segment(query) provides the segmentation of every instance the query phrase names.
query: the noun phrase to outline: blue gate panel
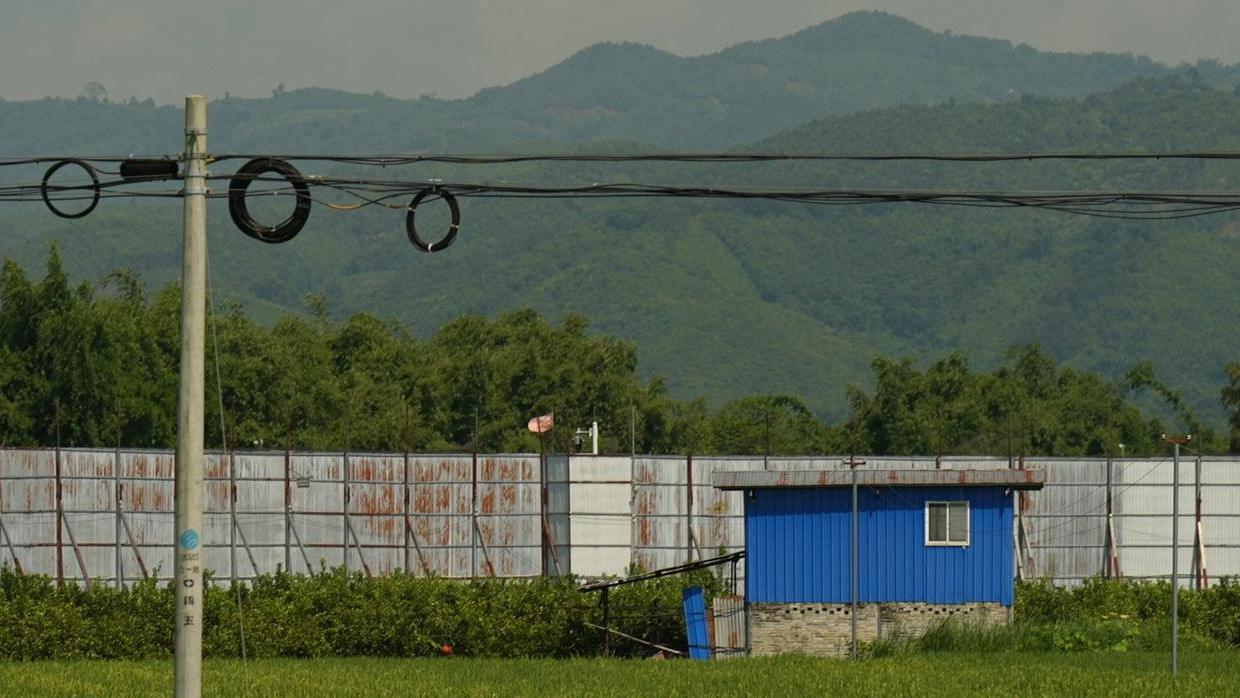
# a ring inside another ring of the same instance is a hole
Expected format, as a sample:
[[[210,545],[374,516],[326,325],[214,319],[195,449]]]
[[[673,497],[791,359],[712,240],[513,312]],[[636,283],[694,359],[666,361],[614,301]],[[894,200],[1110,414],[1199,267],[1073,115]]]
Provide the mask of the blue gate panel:
[[[685,617],[689,655],[691,659],[702,660],[710,660],[711,650],[709,638],[704,589],[700,586],[683,588],[682,597]]]

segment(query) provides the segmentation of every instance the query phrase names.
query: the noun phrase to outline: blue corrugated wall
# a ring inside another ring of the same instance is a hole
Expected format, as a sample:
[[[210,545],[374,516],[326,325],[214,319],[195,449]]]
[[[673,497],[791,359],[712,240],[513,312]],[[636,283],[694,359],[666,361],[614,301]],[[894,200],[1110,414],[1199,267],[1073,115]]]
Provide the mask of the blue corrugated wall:
[[[990,602],[1012,605],[1013,591],[1012,497],[998,487],[860,488],[859,547],[860,602],[920,602],[944,604]],[[846,603],[850,601],[850,546],[851,490],[847,488],[819,488],[811,489],[756,489],[746,499],[747,562],[750,602],[793,602]],[[967,547],[925,546],[925,501],[970,501],[970,543]]]

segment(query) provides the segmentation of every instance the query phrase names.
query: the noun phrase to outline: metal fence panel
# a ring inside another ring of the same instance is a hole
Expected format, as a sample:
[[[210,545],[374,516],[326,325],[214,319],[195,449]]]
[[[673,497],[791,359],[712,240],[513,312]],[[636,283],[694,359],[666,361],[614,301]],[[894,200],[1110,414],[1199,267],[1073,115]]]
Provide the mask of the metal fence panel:
[[[236,452],[207,454],[204,526],[207,565],[219,580],[271,572],[278,566],[300,573],[345,563],[354,571],[384,574],[399,569],[454,577],[538,575],[542,570],[542,490],[539,459],[536,455],[419,455],[350,453],[335,453]],[[170,576],[173,520],[173,455],[170,451],[89,449],[0,449],[0,563],[64,578],[130,582],[148,574]],[[744,547],[744,493],[719,491],[709,484],[714,471],[841,469],[847,457],[693,457],[669,456],[550,456],[547,461],[547,522],[563,569],[582,575],[621,574],[633,561],[650,570]],[[1070,584],[1103,572],[1108,524],[1105,458],[865,457],[862,468],[1006,468],[1019,465],[1046,469],[1047,487],[1018,497],[1017,518],[1027,534],[1027,574]],[[1166,577],[1170,567],[1171,458],[1112,460],[1111,500],[1120,572],[1133,577]],[[1200,459],[1201,529],[1209,578],[1240,573],[1240,462],[1229,457]],[[1187,457],[1181,461],[1181,563],[1186,575],[1192,572],[1198,462]]]

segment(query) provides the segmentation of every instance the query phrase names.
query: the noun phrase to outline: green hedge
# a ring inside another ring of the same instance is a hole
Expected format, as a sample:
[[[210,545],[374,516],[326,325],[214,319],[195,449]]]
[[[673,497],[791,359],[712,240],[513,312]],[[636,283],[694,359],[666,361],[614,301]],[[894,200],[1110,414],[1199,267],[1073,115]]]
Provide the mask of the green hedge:
[[[370,579],[334,568],[312,576],[278,573],[260,577],[247,587],[208,586],[204,622],[204,654],[216,657],[240,656],[243,632],[247,654],[258,657],[373,656],[416,656],[440,654],[445,644],[457,655],[499,657],[560,657],[598,654],[602,649],[602,633],[585,623],[601,623],[598,593],[580,593],[570,578],[462,581],[398,574]],[[96,657],[136,659],[170,657],[173,650],[173,596],[167,584],[145,581],[121,590],[97,584],[86,589],[73,584],[59,587],[47,576],[22,575],[5,568],[0,571],[0,658],[17,659]],[[673,647],[686,646],[681,603],[681,589],[695,583],[715,589],[715,578],[706,572],[627,585],[611,591],[611,625],[629,634]],[[613,638],[610,649],[618,655],[639,656],[651,653],[645,646]]]
[[[1085,620],[1150,624],[1169,624],[1171,601],[1171,585],[1167,582],[1141,582],[1093,578],[1072,589],[1060,588],[1045,582],[1024,582],[1017,585],[1015,614],[1018,624],[1048,624],[1078,622]],[[1231,646],[1240,646],[1240,582],[1223,577],[1206,589],[1197,591],[1181,590],[1179,597],[1179,618],[1182,629],[1203,638]]]

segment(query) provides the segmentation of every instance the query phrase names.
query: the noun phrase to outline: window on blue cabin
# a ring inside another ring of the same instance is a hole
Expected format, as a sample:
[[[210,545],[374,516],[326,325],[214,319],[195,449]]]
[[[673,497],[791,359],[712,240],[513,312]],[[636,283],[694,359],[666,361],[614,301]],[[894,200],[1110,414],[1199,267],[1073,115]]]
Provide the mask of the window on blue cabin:
[[[969,503],[965,501],[927,501],[925,511],[926,545],[967,546],[969,542]]]

